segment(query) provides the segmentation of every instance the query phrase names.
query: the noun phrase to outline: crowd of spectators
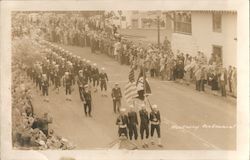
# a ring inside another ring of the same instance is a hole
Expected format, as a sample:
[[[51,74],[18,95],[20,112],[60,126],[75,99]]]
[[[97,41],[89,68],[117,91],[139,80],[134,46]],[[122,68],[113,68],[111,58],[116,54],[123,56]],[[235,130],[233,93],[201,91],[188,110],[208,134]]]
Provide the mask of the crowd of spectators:
[[[212,52],[210,59],[201,51],[192,54],[184,53],[178,50],[175,53],[171,48],[171,43],[166,37],[162,44],[146,43],[140,43],[127,39],[118,33],[117,29],[114,25],[102,23],[104,21],[96,16],[86,18],[75,16],[70,17],[66,16],[56,16],[54,13],[53,16],[48,16],[35,20],[30,19],[26,21],[26,27],[17,25],[12,31],[19,35],[24,29],[27,34],[31,30],[36,30],[39,35],[45,39],[55,43],[60,43],[66,45],[70,45],[84,47],[91,47],[92,53],[99,54],[105,54],[113,58],[122,65],[129,65],[138,68],[143,67],[152,78],[157,78],[162,80],[175,81],[181,82],[189,85],[190,84],[194,83],[197,91],[205,91],[205,86],[209,86],[214,93],[221,93],[222,96],[226,96],[228,92],[233,96],[236,97],[237,89],[237,70],[235,66],[229,66],[229,68],[223,67],[222,58]]]
[[[35,94],[31,92],[36,88],[32,85],[32,81],[30,77],[26,73],[26,68],[27,64],[26,64],[21,60],[25,59],[27,62],[30,57],[22,58],[19,56],[23,54],[19,52],[24,52],[16,45],[14,51],[12,58],[12,85],[11,89],[12,99],[12,131],[13,147],[20,149],[64,149],[73,149],[74,147],[68,140],[62,137],[57,135],[53,129],[49,125],[53,122],[53,118],[47,113],[38,113],[34,111],[33,97],[31,97]],[[24,50],[27,52],[27,48]]]

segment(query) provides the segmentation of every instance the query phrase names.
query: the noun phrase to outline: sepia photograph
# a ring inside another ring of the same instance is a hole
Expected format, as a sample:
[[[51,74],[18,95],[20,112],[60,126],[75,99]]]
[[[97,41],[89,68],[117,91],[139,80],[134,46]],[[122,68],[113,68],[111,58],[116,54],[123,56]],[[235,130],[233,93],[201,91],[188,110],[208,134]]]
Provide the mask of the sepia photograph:
[[[197,3],[191,2],[137,1],[133,2],[61,1],[43,2],[38,0],[33,2],[7,2],[1,3],[1,33],[1,87],[1,159],[6,160],[79,160],[89,159],[154,160],[204,160],[247,160],[249,156],[249,41],[248,33],[249,21],[245,18],[248,11],[243,2],[203,2]]]
[[[36,149],[40,150],[53,149],[93,149],[164,150],[236,150],[236,111],[237,89],[237,65],[236,61],[237,49],[237,11],[215,11],[211,10],[183,11],[103,11],[94,11],[13,11],[11,15],[12,57],[12,136],[13,148],[20,149]]]

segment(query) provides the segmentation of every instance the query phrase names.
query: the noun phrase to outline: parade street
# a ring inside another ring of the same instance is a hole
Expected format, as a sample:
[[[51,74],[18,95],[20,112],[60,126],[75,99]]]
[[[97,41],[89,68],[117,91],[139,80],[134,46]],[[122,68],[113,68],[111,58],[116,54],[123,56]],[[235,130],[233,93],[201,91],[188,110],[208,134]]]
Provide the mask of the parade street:
[[[161,130],[163,149],[174,150],[201,150],[205,149],[212,150],[232,150],[236,148],[236,100],[230,97],[225,98],[207,93],[197,92],[192,85],[188,86],[171,81],[161,81],[158,79],[153,79],[149,78],[149,83],[153,94],[149,97],[151,104],[157,104],[161,113]],[[115,82],[119,83],[123,94],[125,84],[128,80],[129,66],[121,65],[113,59],[103,54],[92,54],[89,47],[84,48],[71,46],[67,46],[59,45],[63,48],[83,58],[89,59],[93,63],[97,63],[98,67],[105,67],[109,77],[108,88],[108,97],[102,97],[100,93],[100,87],[97,93],[92,93],[93,99],[93,118],[85,117],[82,101],[81,102],[77,85],[74,85],[74,90],[72,94],[72,101],[65,101],[65,91],[62,86],[58,95],[53,89],[53,87],[49,87],[49,103],[43,101],[39,92],[32,90],[33,93],[34,113],[41,116],[44,112],[48,112],[53,119],[53,123],[49,126],[62,136],[66,138],[71,142],[76,145],[76,149],[105,149],[113,141],[118,139],[117,127],[115,123],[118,114],[113,113],[112,100],[110,94]],[[148,149],[161,149],[156,145],[150,145]],[[127,105],[123,97],[122,106],[126,107]],[[141,148],[140,140],[135,143]]]

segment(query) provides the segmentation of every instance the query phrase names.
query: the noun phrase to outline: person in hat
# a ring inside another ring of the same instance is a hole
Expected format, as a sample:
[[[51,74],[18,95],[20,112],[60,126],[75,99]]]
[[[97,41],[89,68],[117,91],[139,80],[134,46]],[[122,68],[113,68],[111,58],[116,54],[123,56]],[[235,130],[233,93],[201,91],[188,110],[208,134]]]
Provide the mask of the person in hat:
[[[81,90],[83,90],[85,85],[88,83],[85,81],[86,79],[83,74],[83,70],[79,70],[79,72],[77,78],[77,82],[79,90],[80,98],[81,96]]]
[[[65,86],[65,90],[66,98],[67,101],[71,101],[71,96],[70,98],[71,92],[72,80],[69,74],[69,72],[65,72],[64,78],[63,79],[63,83],[64,85],[62,86]]]
[[[59,87],[61,86],[61,83],[60,78],[61,80],[59,73],[59,65],[56,65],[55,68],[54,75],[55,89],[58,91],[56,92],[58,95],[59,91]]]
[[[99,73],[100,82],[100,86],[102,94],[100,95],[104,96],[108,96],[102,92],[104,91],[105,93],[107,91],[107,87],[108,77],[105,71],[105,68],[102,68],[101,71],[100,75]]]
[[[142,147],[144,148],[148,147],[149,130],[149,119],[148,110],[147,112],[145,104],[142,104],[141,107],[140,111],[139,109],[140,121],[140,131],[141,139],[143,144]],[[144,138],[144,132],[146,136],[145,137],[145,141]]]
[[[221,67],[220,70],[219,77],[219,81],[221,93],[221,96],[226,97],[227,93],[226,95],[226,88],[225,88],[227,84],[227,71],[225,67]]]
[[[41,130],[46,136],[47,138],[48,135],[49,127],[48,127],[51,122],[52,124],[52,117],[51,119],[48,115],[48,113],[44,113],[43,117],[41,119]]]
[[[125,108],[121,108],[120,112],[121,111],[119,116],[118,117],[116,121],[116,125],[118,125],[118,134],[120,138],[121,136],[124,135],[128,138],[127,133],[128,120],[128,116],[126,114],[126,110]]]
[[[42,79],[41,83],[42,89],[42,95],[44,96],[48,96],[48,90],[49,84],[46,74],[42,74]],[[49,98],[46,98],[43,100],[48,102],[49,100]]]
[[[89,85],[85,84],[87,85],[85,85],[83,90],[81,90],[81,99],[83,103],[84,107],[85,116],[87,116],[92,117],[91,113],[92,109],[92,99],[91,92],[89,88]]]
[[[134,110],[134,106],[132,105],[129,106],[130,111],[128,113],[128,121],[129,137],[131,141],[133,137],[134,134],[134,139],[137,140],[138,136],[137,127],[138,123],[137,114]]]
[[[111,96],[113,100],[113,107],[114,113],[119,112],[120,112],[121,101],[122,95],[121,90],[118,83],[116,81],[115,86],[112,90]]]
[[[154,137],[154,132],[156,129],[158,140],[158,146],[161,147],[162,147],[161,141],[160,128],[161,119],[159,110],[156,108],[158,108],[157,105],[153,104],[155,105],[152,105],[152,110],[150,114],[151,131],[151,144],[154,144],[153,135]]]
[[[99,84],[99,69],[97,68],[97,64],[95,63],[94,62],[93,67],[91,72],[93,84],[94,90],[94,92],[97,92],[97,88],[96,88]]]

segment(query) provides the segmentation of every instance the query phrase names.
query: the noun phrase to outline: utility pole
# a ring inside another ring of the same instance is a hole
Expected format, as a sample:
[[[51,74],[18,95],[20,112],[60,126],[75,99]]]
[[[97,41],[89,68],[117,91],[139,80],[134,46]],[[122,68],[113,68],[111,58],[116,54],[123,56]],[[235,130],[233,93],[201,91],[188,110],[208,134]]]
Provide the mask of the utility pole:
[[[158,46],[160,46],[160,19],[158,15],[157,18],[157,26],[158,40]]]

